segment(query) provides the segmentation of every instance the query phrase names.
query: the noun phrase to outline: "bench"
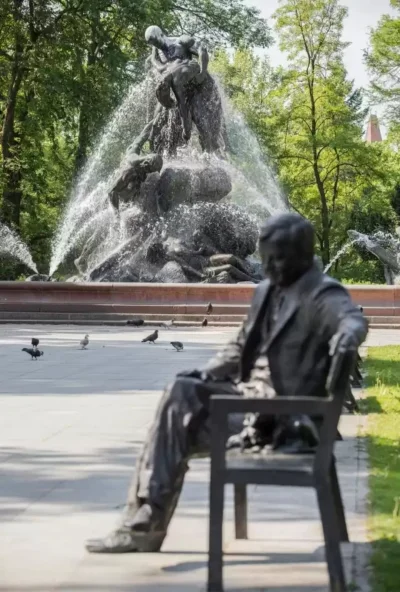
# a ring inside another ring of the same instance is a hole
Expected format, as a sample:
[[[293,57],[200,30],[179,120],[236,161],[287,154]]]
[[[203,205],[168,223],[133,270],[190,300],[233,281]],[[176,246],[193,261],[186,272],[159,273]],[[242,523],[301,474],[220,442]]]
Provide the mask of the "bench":
[[[223,592],[223,536],[224,490],[226,484],[234,484],[235,534],[237,539],[247,539],[247,484],[306,487],[312,487],[316,490],[325,543],[325,551],[330,581],[330,592],[345,592],[346,586],[340,544],[349,540],[333,450],[340,416],[355,361],[354,353],[341,354],[341,360],[334,372],[335,376],[328,379],[330,397],[325,398],[305,397],[277,397],[273,399],[249,399],[232,396],[216,395],[211,398],[211,464],[209,530],[208,592]],[[250,413],[292,415],[303,414],[323,417],[323,422],[320,431],[320,441],[314,454],[286,454],[275,452],[268,454],[251,454],[225,450],[228,433],[228,416],[232,413]]]

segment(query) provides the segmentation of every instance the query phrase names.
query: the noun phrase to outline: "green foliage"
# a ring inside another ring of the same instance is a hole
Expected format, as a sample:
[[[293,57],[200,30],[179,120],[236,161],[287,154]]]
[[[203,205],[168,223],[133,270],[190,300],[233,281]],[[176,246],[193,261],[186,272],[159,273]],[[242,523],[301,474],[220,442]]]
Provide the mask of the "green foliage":
[[[361,250],[355,246],[345,255],[337,263],[328,273],[345,284],[369,285],[382,284],[386,284],[382,265],[377,258],[365,250]]]
[[[343,64],[343,51],[346,46],[341,39],[344,19],[347,13],[337,0],[321,0],[311,3],[306,0],[288,0],[282,3],[275,16],[281,49],[287,53],[288,65],[282,72],[282,81],[275,93],[280,99],[271,122],[275,127],[280,146],[278,155],[280,175],[289,192],[291,205],[314,223],[316,230],[320,252],[323,262],[327,264],[346,239],[346,228],[355,204],[367,187],[372,187],[376,180],[383,177],[380,155],[374,147],[366,145],[362,138],[362,123],[366,113],[362,108],[362,95],[347,78],[347,73]]]
[[[386,143],[372,145],[364,143],[363,128],[367,112],[363,106],[363,94],[348,80],[343,61],[343,52],[346,46],[342,40],[343,21],[347,13],[337,0],[319,0],[311,3],[306,0],[281,0],[275,19],[275,27],[280,47],[285,53],[287,63],[285,67],[272,69],[267,60],[261,59],[248,50],[240,50],[231,55],[226,52],[219,52],[214,59],[213,68],[222,80],[229,96],[238,110],[242,112],[265,152],[275,165],[281,182],[288,195],[291,206],[312,221],[316,229],[318,241],[318,253],[326,265],[348,240],[347,231],[352,228],[368,234],[378,230],[393,231],[398,222],[393,208],[399,169],[398,143],[394,129],[391,140]],[[384,281],[382,266],[378,260],[367,252],[353,250],[335,264],[332,273],[338,277],[349,277],[374,283]]]
[[[371,31],[370,40],[370,46],[365,53],[365,60],[372,78],[371,82],[373,99],[376,103],[380,104],[383,102],[387,105],[389,118],[398,124],[400,116],[400,18],[397,16],[384,15],[379,22],[377,27]],[[400,14],[400,4],[399,0],[391,0],[392,7]]]
[[[369,524],[373,550],[371,559],[372,571],[372,585],[374,592],[387,592],[400,589],[400,573],[398,567],[398,560],[400,553],[400,520],[399,516],[400,486],[400,450],[399,441],[400,417],[400,346],[395,346],[369,348],[367,361],[368,379],[367,397],[363,404],[364,411],[368,413],[367,431],[370,475],[369,481],[370,489]]]

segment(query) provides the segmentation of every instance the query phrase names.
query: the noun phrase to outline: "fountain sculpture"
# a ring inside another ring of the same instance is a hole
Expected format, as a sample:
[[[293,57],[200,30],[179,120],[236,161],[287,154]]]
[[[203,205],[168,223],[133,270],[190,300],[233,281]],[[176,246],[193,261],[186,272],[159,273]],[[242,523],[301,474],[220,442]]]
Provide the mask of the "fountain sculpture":
[[[152,54],[148,60],[149,74],[139,91],[129,99],[137,112],[137,120],[145,102],[147,112],[133,142],[131,141],[117,166],[108,163],[105,147],[115,128],[122,126],[130,114],[125,105],[115,117],[82,175],[66,213],[54,246],[50,270],[51,276],[63,261],[72,262],[77,272],[76,281],[233,282],[243,281],[256,282],[261,278],[260,265],[249,258],[256,249],[258,233],[257,204],[253,212],[243,205],[243,199],[232,200],[233,186],[249,186],[249,194],[257,192],[233,163],[228,148],[228,134],[220,89],[208,70],[208,55],[206,47],[193,37],[169,38],[156,26],[146,30],[146,40],[152,47]],[[285,209],[284,200],[279,196],[269,208],[267,203],[262,204],[262,218],[279,209]],[[114,141],[110,154],[116,150]],[[276,184],[275,193],[280,193]]]
[[[400,273],[400,228],[396,228],[396,236],[389,233],[379,231],[371,235],[367,235],[354,230],[349,230],[348,234],[352,242],[363,246],[380,260],[383,265],[385,277],[387,284],[391,285],[399,283]]]

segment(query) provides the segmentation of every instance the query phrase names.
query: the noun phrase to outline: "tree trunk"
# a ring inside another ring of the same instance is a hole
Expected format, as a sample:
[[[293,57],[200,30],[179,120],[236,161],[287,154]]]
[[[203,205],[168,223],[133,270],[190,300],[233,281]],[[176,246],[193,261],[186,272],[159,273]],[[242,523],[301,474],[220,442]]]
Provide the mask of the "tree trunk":
[[[91,103],[91,89],[87,88],[88,82],[88,72],[95,64],[97,60],[97,53],[98,49],[97,36],[98,32],[96,24],[100,17],[99,13],[92,24],[91,41],[87,57],[86,70],[84,65],[82,55],[77,55],[80,62],[80,74],[82,90],[82,99],[80,104],[79,121],[78,142],[75,159],[75,175],[77,175],[86,162],[90,141],[90,122],[92,115],[91,111],[93,107]]]
[[[310,59],[309,67],[311,67],[311,73],[308,71],[308,86],[310,99],[311,113],[311,128],[312,142],[313,166],[314,176],[320,197],[321,205],[321,244],[322,242],[321,256],[324,266],[328,265],[330,261],[330,227],[329,212],[324,184],[321,178],[319,166],[319,159],[317,141],[317,122],[316,103],[314,94],[315,72],[315,64],[313,59]]]
[[[75,159],[75,175],[77,175],[86,162],[87,154],[89,143],[89,116],[86,103],[84,98],[80,106],[79,120],[79,124],[78,141]]]
[[[10,84],[4,114],[1,143],[2,149],[4,181],[2,212],[2,216],[5,221],[19,228],[20,222],[20,213],[22,196],[21,185],[21,174],[19,160],[19,145],[16,140],[15,125],[16,108],[17,104],[18,96],[24,76],[24,68],[22,62],[23,45],[18,33],[17,33]]]

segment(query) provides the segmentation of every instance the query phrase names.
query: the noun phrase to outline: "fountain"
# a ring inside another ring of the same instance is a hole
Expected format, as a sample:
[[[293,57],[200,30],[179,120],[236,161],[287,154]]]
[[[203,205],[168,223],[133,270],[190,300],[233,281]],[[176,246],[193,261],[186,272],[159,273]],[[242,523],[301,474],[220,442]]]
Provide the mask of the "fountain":
[[[324,269],[324,273],[328,273],[332,266],[355,245],[361,246],[366,249],[378,258],[382,262],[384,270],[384,274],[387,284],[391,285],[400,283],[400,226],[396,231],[397,237],[387,232],[378,231],[370,235],[365,234],[355,230],[348,230],[349,239],[330,262]]]
[[[77,281],[202,282],[208,283],[253,282],[261,278],[260,265],[250,257],[256,249],[259,221],[272,213],[286,209],[287,205],[271,169],[266,165],[256,139],[228,103],[217,83],[207,71],[207,49],[196,40],[183,37],[178,40],[166,37],[157,27],[149,27],[146,40],[153,46],[148,75],[142,83],[132,87],[122,104],[112,117],[78,180],[54,241],[50,269],[50,277],[62,265],[70,269],[74,266]],[[150,151],[142,154],[147,143]]]
[[[0,256],[3,255],[11,256],[16,258],[37,274],[39,273],[27,246],[15,233],[4,224],[0,223]]]
[[[396,228],[396,236],[386,232],[379,231],[371,235],[367,235],[354,230],[349,230],[348,234],[351,240],[352,244],[356,243],[364,247],[382,262],[384,269],[384,273],[387,284],[391,285],[400,283],[400,228]]]

